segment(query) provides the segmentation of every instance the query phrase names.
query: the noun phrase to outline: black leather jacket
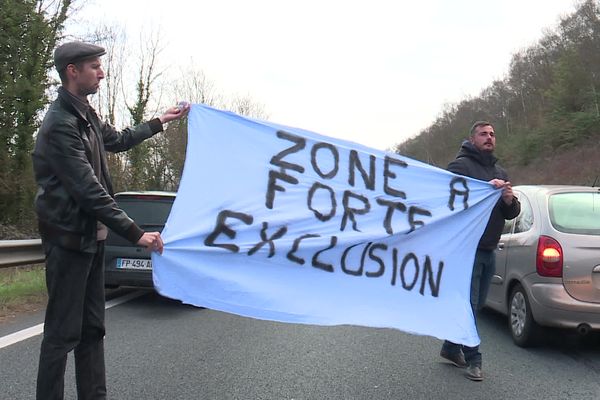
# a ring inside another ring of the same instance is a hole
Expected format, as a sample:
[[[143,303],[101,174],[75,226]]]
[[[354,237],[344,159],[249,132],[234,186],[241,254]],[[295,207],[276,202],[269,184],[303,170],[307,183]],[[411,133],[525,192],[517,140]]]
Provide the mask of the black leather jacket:
[[[464,141],[458,154],[456,159],[449,164],[448,170],[454,173],[485,181],[489,181],[495,178],[510,181],[505,170],[496,164],[497,160],[491,153],[487,154],[480,151],[469,141]],[[520,203],[515,196],[512,202],[509,206],[500,198],[491,213],[488,223],[478,245],[478,249],[493,250],[497,246],[503,229],[505,219],[513,219],[520,213]]]
[[[73,97],[62,86],[58,91],[58,97],[51,105],[38,132],[32,158],[37,187],[35,206],[42,240],[70,249],[87,252],[95,252],[97,248],[97,221],[101,222],[120,235],[135,244],[144,233],[117,205],[112,197],[112,185],[108,170],[105,151],[117,152],[127,150],[158,132],[162,131],[162,124],[158,119],[118,132],[111,126],[95,118],[87,117],[75,104]],[[95,174],[89,138],[93,134],[100,149],[101,179]]]

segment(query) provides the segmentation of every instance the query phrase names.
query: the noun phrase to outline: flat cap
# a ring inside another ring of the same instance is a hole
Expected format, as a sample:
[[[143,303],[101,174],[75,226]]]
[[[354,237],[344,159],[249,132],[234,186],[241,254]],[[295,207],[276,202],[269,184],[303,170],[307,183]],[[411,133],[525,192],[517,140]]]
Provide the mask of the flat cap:
[[[63,44],[57,47],[54,52],[54,63],[57,71],[60,71],[65,68],[68,64],[72,64],[87,59],[101,56],[106,54],[105,48],[89,43],[75,41]]]

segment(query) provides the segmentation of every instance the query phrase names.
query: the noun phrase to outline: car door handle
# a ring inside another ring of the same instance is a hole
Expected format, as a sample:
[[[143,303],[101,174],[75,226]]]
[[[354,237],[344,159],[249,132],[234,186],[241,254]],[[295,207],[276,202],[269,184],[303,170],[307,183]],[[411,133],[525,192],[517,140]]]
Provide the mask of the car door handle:
[[[505,247],[504,243],[498,243],[498,247],[497,245],[498,250],[503,250]]]
[[[600,265],[598,265],[594,267],[592,271],[594,273],[600,273]]]

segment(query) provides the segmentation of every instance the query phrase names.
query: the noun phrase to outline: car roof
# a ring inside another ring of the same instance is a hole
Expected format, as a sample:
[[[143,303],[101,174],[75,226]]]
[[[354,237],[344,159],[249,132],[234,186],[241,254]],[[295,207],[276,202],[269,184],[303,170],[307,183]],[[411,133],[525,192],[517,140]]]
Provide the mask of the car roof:
[[[525,192],[550,192],[554,193],[561,192],[571,192],[575,191],[592,192],[600,192],[600,187],[595,187],[579,185],[518,185],[513,187],[515,190],[519,190]]]
[[[115,193],[115,197],[132,196],[141,197],[146,196],[150,196],[154,197],[158,196],[167,197],[176,197],[176,192],[162,191],[126,191],[122,192]]]

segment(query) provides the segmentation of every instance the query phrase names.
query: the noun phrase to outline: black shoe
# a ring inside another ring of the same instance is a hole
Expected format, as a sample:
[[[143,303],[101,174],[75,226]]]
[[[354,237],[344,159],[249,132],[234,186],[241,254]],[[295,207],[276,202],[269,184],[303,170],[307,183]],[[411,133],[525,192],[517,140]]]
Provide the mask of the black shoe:
[[[454,353],[450,353],[442,349],[440,353],[440,356],[445,359],[452,363],[454,365],[459,368],[465,368],[467,365],[463,354],[462,351],[461,351]]]
[[[467,367],[466,376],[467,378],[473,381],[482,381],[483,379],[482,371],[480,366],[476,365],[470,365]]]

